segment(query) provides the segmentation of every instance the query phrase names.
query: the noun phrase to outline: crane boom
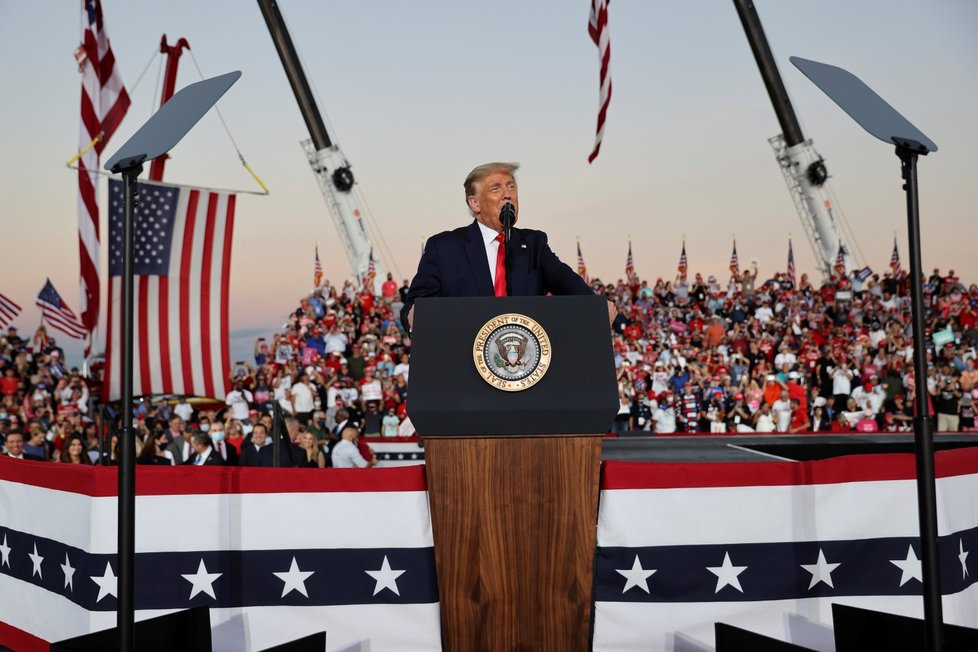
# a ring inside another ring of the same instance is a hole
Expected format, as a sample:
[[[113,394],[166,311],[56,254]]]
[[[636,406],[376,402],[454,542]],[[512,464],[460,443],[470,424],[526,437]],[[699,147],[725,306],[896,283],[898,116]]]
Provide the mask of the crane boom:
[[[782,130],[781,134],[769,140],[820,270],[825,278],[831,274],[841,245],[848,269],[853,265],[852,250],[847,244],[843,229],[833,214],[826,187],[829,175],[823,159],[815,150],[811,139],[805,138],[771,51],[754,4],[752,0],[733,0],[741,22]]]
[[[364,217],[350,164],[338,144],[331,139],[314,97],[276,0],[258,0],[259,6],[293,91],[310,136],[302,145],[333,220],[356,279],[362,280],[367,276],[373,254],[370,235]],[[384,278],[377,260],[374,265],[376,277]]]

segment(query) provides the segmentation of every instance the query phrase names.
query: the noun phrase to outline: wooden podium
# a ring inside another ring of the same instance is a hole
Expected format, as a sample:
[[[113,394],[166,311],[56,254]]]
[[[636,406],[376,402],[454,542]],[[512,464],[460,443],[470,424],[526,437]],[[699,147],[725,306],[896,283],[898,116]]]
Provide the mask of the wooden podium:
[[[514,297],[418,300],[413,339],[409,413],[424,442],[441,611],[444,650],[585,650],[589,648],[601,440],[619,407],[605,300],[599,297]],[[549,368],[536,384],[522,391],[504,391],[483,380],[475,366],[477,336],[487,323],[502,315],[521,315],[536,323],[548,336],[551,352]]]

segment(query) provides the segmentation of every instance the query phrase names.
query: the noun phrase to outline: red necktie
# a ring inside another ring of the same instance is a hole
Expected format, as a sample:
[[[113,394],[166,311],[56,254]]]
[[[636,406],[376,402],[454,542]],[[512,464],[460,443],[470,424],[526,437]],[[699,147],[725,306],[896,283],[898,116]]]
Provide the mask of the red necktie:
[[[498,297],[503,296],[507,296],[507,292],[505,272],[505,255],[504,234],[500,232],[494,240],[498,243],[495,270],[494,294]]]

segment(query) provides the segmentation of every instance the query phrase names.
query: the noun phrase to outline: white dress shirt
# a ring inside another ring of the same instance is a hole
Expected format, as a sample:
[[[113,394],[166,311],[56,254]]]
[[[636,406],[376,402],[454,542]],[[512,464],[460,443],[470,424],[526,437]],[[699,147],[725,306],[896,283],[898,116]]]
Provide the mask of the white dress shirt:
[[[495,240],[499,234],[494,230],[486,226],[480,222],[477,222],[484,241],[491,280],[494,288],[495,286],[496,261],[498,253],[498,249],[503,244]]]

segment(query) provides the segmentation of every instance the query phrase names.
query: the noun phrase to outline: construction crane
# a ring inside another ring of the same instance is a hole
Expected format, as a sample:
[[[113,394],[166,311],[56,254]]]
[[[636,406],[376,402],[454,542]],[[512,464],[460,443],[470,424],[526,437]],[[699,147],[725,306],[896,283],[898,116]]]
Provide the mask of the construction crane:
[[[364,204],[358,192],[351,166],[341,148],[329,136],[276,0],[257,0],[261,11],[289,81],[311,138],[301,143],[326,202],[356,279],[366,285],[369,273],[373,271],[374,277],[383,281],[385,276],[381,266],[381,250],[374,251],[373,242],[384,243],[380,237],[371,238],[371,231],[365,220]]]
[[[805,138],[779,72],[752,0],[733,0],[779,122],[782,133],[769,139],[771,145],[807,237],[814,253],[819,270],[826,279],[832,274],[841,249],[847,269],[852,269],[854,262],[850,241],[845,237],[842,225],[835,215],[830,201],[827,184],[829,176],[825,161],[814,148],[812,140]]]

